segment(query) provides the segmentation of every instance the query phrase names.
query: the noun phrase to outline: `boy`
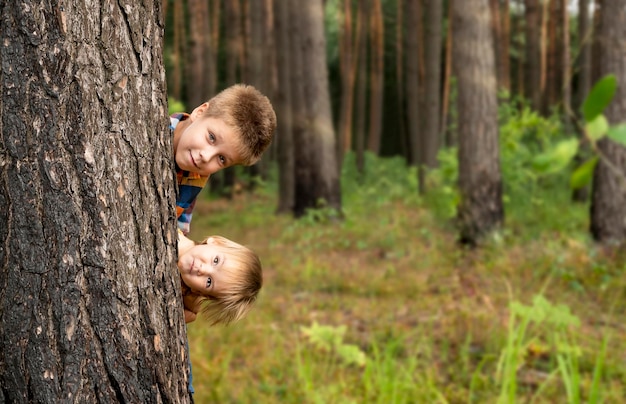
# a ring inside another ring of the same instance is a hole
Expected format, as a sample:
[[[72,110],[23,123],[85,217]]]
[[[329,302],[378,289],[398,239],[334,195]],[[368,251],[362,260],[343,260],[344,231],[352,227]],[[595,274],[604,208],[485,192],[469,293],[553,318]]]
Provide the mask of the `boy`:
[[[193,210],[197,196],[205,185],[210,175],[222,169],[235,165],[251,165],[257,162],[271,142],[276,126],[276,115],[269,100],[251,85],[237,84],[222,91],[206,102],[197,107],[189,114],[183,113],[173,114],[170,118],[170,128],[173,134],[173,142],[178,184],[177,209],[178,226],[186,236],[189,231]]]
[[[195,320],[197,312],[201,309],[211,324],[228,324],[239,320],[247,314],[256,300],[259,291],[262,286],[262,268],[258,255],[246,247],[220,236],[212,236],[197,244],[185,236],[179,230],[178,241],[179,256],[178,267],[181,276],[183,292],[183,300],[185,308],[185,319],[187,323]]]

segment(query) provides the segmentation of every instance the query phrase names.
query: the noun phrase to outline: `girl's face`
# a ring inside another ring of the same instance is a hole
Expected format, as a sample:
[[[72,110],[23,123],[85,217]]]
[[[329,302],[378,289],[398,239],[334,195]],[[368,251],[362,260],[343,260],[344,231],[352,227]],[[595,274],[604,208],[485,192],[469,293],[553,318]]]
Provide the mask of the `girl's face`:
[[[228,289],[229,285],[229,274],[224,269],[228,259],[227,255],[214,238],[209,238],[205,244],[196,245],[183,255],[179,257],[178,266],[183,282],[196,293],[206,296],[218,296]]]

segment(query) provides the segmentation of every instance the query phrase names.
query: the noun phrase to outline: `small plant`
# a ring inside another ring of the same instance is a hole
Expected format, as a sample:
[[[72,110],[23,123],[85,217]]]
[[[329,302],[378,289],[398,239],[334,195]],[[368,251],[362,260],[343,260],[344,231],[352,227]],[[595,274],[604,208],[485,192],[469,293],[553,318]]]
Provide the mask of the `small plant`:
[[[361,367],[365,365],[366,361],[365,353],[361,351],[359,347],[353,344],[348,344],[343,341],[347,328],[345,325],[336,327],[324,325],[319,325],[316,321],[309,327],[301,327],[302,334],[310,344],[314,346],[317,350],[335,355],[345,365],[355,365]]]
[[[515,403],[518,385],[517,380],[518,372],[523,366],[526,353],[533,350],[533,346],[541,346],[538,335],[528,336],[531,326],[539,327],[544,324],[554,327],[547,331],[558,344],[560,349],[560,360],[565,368],[561,371],[567,371],[567,379],[570,383],[571,388],[578,388],[574,377],[578,377],[577,358],[578,352],[574,345],[570,343],[566,344],[569,326],[580,326],[580,320],[570,312],[569,307],[562,305],[554,305],[541,295],[533,297],[533,306],[526,306],[519,302],[513,301],[510,306],[510,315],[508,325],[508,335],[506,345],[501,355],[497,370],[501,388],[498,403]],[[575,371],[576,376],[571,373]]]

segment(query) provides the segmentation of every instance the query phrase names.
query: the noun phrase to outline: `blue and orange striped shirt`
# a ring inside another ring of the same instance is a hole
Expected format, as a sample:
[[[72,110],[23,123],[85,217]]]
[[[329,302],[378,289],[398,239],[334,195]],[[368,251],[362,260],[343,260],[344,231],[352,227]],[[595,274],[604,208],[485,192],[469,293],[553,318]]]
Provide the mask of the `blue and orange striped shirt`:
[[[202,176],[198,173],[181,170],[176,163],[178,191],[176,201],[176,211],[178,223],[178,228],[186,235],[189,231],[192,218],[192,214],[196,201],[197,197],[208,181],[209,176]],[[178,113],[170,116],[170,129],[173,137],[175,127],[178,123],[189,118],[189,114],[183,113]]]

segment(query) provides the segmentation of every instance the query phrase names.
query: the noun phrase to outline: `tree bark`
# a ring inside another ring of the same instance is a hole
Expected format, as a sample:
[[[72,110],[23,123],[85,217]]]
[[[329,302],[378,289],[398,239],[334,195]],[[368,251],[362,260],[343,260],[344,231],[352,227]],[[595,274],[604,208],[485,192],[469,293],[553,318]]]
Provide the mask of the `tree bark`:
[[[278,77],[278,89],[274,103],[278,122],[276,139],[278,151],[279,179],[279,197],[277,213],[289,213],[293,212],[294,196],[294,156],[293,133],[293,111],[291,79],[290,73],[292,64],[290,60],[294,53],[289,51],[292,47],[293,36],[290,32],[289,15],[290,0],[274,0],[276,47],[284,51],[277,52]]]
[[[370,0],[370,35],[371,55],[370,78],[370,98],[368,150],[377,156],[380,150],[382,123],[384,80],[384,33],[381,0]]]
[[[299,22],[301,27],[302,65],[302,78],[303,98],[306,102],[305,117],[303,117],[308,131],[300,133],[306,135],[294,138],[297,145],[295,158],[297,162],[295,176],[295,190],[294,215],[299,218],[310,209],[326,207],[341,211],[340,183],[336,157],[335,139],[330,101],[326,54],[326,44],[324,28],[324,8],[321,0],[311,0],[299,4],[300,11]]]
[[[368,82],[367,78],[368,68],[368,37],[365,25],[367,17],[367,4],[368,0],[362,0],[357,3],[357,18],[356,31],[357,42],[356,47],[357,51],[356,72],[357,89],[355,111],[355,149],[357,170],[362,174],[364,171],[365,134],[367,129],[366,112],[366,108],[368,96]]]
[[[437,156],[440,146],[440,137],[441,85],[441,60],[442,38],[443,6],[443,2],[436,0],[428,0],[426,4],[426,24],[427,33],[425,43],[425,86],[424,109],[424,130],[422,136],[421,159],[420,172],[424,168],[435,168],[437,165]]]
[[[579,0],[578,5],[579,9],[578,24],[578,34],[580,51],[579,52],[579,57],[578,90],[576,99],[576,103],[580,108],[591,88],[591,51],[593,39],[591,30],[592,24],[591,18],[589,12],[589,0]]]
[[[602,244],[623,243],[626,239],[626,147],[605,138],[599,142],[598,147],[602,157],[596,167],[594,174],[592,189],[591,220],[590,230],[594,239]],[[621,0],[603,0],[600,24],[598,34],[601,56],[600,66],[602,75],[611,73],[616,75],[618,83],[626,83],[626,59],[623,52],[626,47],[626,8]],[[619,84],[614,98],[605,111],[607,118],[612,125],[623,122],[626,115],[626,87]]]
[[[531,100],[531,105],[535,110],[539,111],[541,106],[541,60],[540,37],[540,30],[542,23],[540,5],[538,0],[525,0],[525,18],[526,16],[525,33],[526,42],[525,51],[525,86],[524,84],[525,95]]]
[[[125,1],[123,6],[116,2],[71,0],[62,3],[0,0],[0,167],[0,291],[0,403],[188,402],[184,320],[175,252],[176,244],[175,201],[171,135],[168,129],[162,52],[163,24],[159,2]]]
[[[191,83],[188,87],[187,91],[186,104],[190,109],[196,107],[209,99],[213,94],[215,87],[215,83],[211,82],[215,76],[215,68],[212,48],[210,18],[209,17],[209,4],[207,0],[188,0],[190,33],[189,58],[186,64],[188,73],[186,82]]]
[[[352,7],[351,0],[342,0],[343,6],[343,17],[341,23],[341,27],[339,43],[341,82],[341,100],[337,146],[338,166],[342,167],[343,157],[346,152],[350,151],[352,142],[352,120],[354,108],[354,95],[355,79],[356,75],[354,55],[355,50],[352,26]]]
[[[502,185],[499,161],[499,152],[497,114],[497,90],[494,54],[491,45],[493,41],[489,24],[490,18],[488,0],[455,0],[453,12],[455,70],[458,78],[458,98],[459,120],[462,124],[459,128],[459,186],[461,198],[458,208],[458,221],[460,233],[460,243],[474,245],[484,236],[501,225],[503,221]]]
[[[421,50],[418,32],[421,26],[420,0],[406,0],[407,11],[406,12],[406,24],[407,28],[405,37],[406,57],[406,109],[410,146],[410,155],[409,164],[415,166],[419,164],[419,153],[420,147],[419,143],[421,123],[420,104],[420,89],[419,56]]]

